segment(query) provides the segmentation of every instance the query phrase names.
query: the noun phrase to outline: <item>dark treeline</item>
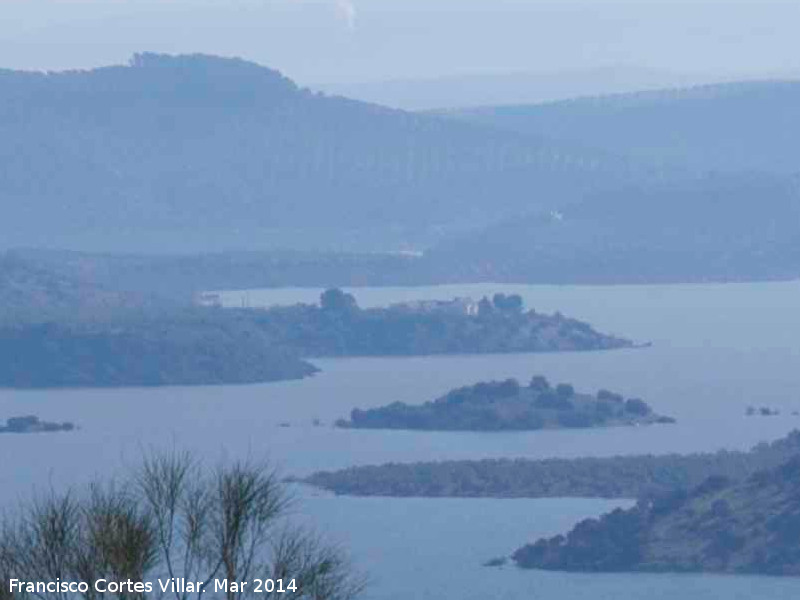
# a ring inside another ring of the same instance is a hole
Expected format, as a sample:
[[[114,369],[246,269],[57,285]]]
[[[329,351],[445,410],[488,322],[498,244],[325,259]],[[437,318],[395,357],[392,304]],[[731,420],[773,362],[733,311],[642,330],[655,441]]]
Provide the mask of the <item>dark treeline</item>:
[[[762,444],[747,452],[722,451],[715,453],[654,456],[623,456],[604,458],[549,459],[497,459],[452,461],[355,467],[333,472],[318,472],[306,479],[308,483],[345,495],[415,497],[495,497],[506,498],[575,497],[598,498],[637,498],[671,490],[696,486],[712,475],[720,475],[735,479],[747,476],[761,469],[772,468],[800,453],[800,432],[794,432],[786,438],[770,444]]]

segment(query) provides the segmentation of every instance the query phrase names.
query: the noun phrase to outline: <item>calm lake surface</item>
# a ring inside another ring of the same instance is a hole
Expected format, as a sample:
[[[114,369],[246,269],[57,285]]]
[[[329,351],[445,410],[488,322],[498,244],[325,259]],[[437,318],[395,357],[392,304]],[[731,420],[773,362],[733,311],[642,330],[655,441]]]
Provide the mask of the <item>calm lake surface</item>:
[[[800,425],[800,370],[800,282],[752,284],[588,287],[482,285],[351,290],[362,306],[376,306],[409,299],[520,293],[530,307],[586,320],[600,330],[654,345],[642,349],[593,353],[369,359],[316,360],[323,373],[305,381],[249,386],[104,390],[20,391],[0,390],[0,419],[24,414],[76,422],[82,429],[72,434],[0,436],[0,500],[6,505],[38,489],[76,484],[135,464],[144,451],[156,448],[186,447],[213,461],[236,456],[268,457],[287,475],[303,475],[315,470],[394,461],[497,457],[597,456],[739,449],[776,439]],[[563,532],[581,519],[627,503],[591,500],[381,499],[338,498],[298,486],[302,514],[351,549],[355,562],[371,576],[367,598],[476,599],[557,598],[561,600],[786,599],[800,598],[800,580],[753,577],[642,575],[581,575],[481,568],[486,559],[505,555],[535,537]],[[578,390],[595,391],[602,387],[647,400],[658,412],[678,418],[678,425],[598,430],[500,434],[381,432],[335,430],[329,425],[355,407],[377,406],[397,400],[414,403],[430,400],[456,386],[513,376],[525,381],[535,374],[544,374],[553,382],[572,382]],[[321,290],[285,289],[225,293],[225,302],[233,306],[315,301]],[[780,417],[744,417],[748,405],[778,408]]]

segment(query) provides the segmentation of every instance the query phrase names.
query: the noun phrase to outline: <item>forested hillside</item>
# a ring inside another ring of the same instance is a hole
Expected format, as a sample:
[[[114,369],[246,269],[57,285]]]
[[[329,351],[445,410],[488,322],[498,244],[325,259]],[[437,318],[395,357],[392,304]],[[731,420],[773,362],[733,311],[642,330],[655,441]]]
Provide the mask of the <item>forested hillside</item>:
[[[48,273],[60,273],[65,278],[90,282],[95,286],[122,291],[133,291],[152,294],[162,299],[187,304],[192,301],[194,293],[209,290],[227,290],[278,287],[348,287],[364,285],[411,284],[424,282],[420,257],[386,253],[338,253],[273,250],[246,252],[222,252],[198,254],[167,254],[163,255],[92,253],[57,250],[19,249],[7,252],[6,256]],[[0,258],[0,272],[4,262]]]
[[[323,95],[300,88],[277,72],[245,61],[197,55],[173,57],[143,53],[124,66],[58,73],[0,72],[0,156],[0,200],[5,208],[0,233],[3,245],[104,250],[220,250],[274,247],[338,247],[357,245],[371,249],[434,240],[449,232],[498,220],[504,216],[570,201],[585,191],[649,177],[626,160],[539,139]]]
[[[428,267],[441,278],[490,281],[582,283],[720,281],[790,279],[800,276],[800,181],[769,176],[738,175],[724,176],[708,175],[688,184],[669,182],[644,188],[630,188],[621,193],[598,193],[562,211],[515,218],[440,244],[425,255]]]
[[[0,387],[23,388],[238,384],[303,378],[318,370],[298,357],[389,356],[414,356],[440,354],[581,351],[606,350],[634,347],[631,341],[599,332],[586,323],[557,314],[552,316],[522,310],[521,298],[496,294],[493,301],[483,300],[480,314],[471,314],[458,307],[429,311],[400,307],[360,310],[352,296],[334,288],[323,293],[319,305],[300,304],[263,310],[259,309],[184,308],[144,307],[134,310],[117,310],[107,315],[96,313],[82,320],[77,310],[57,321],[38,319],[0,322]]]
[[[706,572],[796,576],[800,574],[800,513],[797,508],[800,497],[800,457],[795,456],[780,466],[759,471],[740,481],[717,475],[688,490],[678,490],[641,503],[629,510],[618,509],[600,518],[583,520],[569,533],[522,547],[512,557],[520,567],[554,570],[596,572],[643,571],[658,572]]]
[[[449,111],[448,115],[514,132],[535,136],[545,136],[565,142],[648,160],[655,164],[677,164],[703,171],[760,171],[786,174],[799,173],[796,157],[800,151],[800,139],[794,134],[800,126],[800,81],[762,81],[711,85],[680,89],[584,98],[537,105],[480,108]]]
[[[40,252],[31,259],[65,276],[113,290],[186,296],[195,290],[290,285],[337,286],[485,281],[548,282],[677,281],[790,278],[800,276],[800,185],[794,164],[800,120],[799,83],[733,84],[570,101],[540,106],[480,109],[439,115],[411,113],[303,90],[276,71],[237,59],[143,54],[126,66],[60,73],[0,72],[0,200],[5,208],[0,227],[0,246],[148,253],[154,256],[69,255],[55,261]],[[374,251],[429,250],[419,261]]]
[[[245,384],[304,378],[315,373],[317,368],[282,348],[277,347],[259,330],[199,312],[131,318],[107,323],[40,324],[0,326],[0,354],[5,358],[0,364],[0,388],[107,387],[183,385]]]
[[[597,189],[562,210],[519,216],[443,242],[426,257],[436,270],[461,278],[535,282],[629,282],[782,279],[800,277],[800,171],[795,158],[800,150],[800,142],[794,133],[800,128],[800,81],[764,81],[700,86],[690,88],[577,99],[537,105],[468,109],[445,112],[448,117],[538,139],[542,135],[562,143],[636,158],[658,170],[683,169],[687,177],[664,176],[661,181],[612,189]]]
[[[146,293],[125,292],[97,284],[75,272],[62,268],[52,268],[41,261],[31,260],[16,253],[0,253],[0,326],[4,323],[35,320],[40,321],[68,317],[72,319],[86,317],[120,309],[132,309],[152,304],[156,300]]]
[[[784,438],[768,443],[762,443],[747,452],[726,450],[710,453],[600,457],[535,459],[495,459],[385,464],[381,465],[353,467],[333,472],[317,472],[303,481],[340,494],[360,496],[434,497],[556,498],[574,497],[597,498],[643,498],[695,487],[711,476],[723,476],[736,480],[746,478],[761,470],[774,468],[800,454],[800,432],[794,431]]]

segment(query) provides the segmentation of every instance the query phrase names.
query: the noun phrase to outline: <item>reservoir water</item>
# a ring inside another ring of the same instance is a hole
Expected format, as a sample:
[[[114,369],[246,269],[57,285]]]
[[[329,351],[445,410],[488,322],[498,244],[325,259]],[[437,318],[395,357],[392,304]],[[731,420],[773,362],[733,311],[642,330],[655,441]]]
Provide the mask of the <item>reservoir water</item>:
[[[780,437],[800,425],[800,359],[800,282],[750,284],[598,287],[485,285],[353,290],[361,306],[376,306],[413,298],[477,297],[499,291],[522,294],[530,308],[585,319],[600,330],[653,344],[648,348],[596,353],[315,360],[323,372],[305,381],[250,386],[99,390],[0,391],[0,419],[30,413],[50,421],[73,420],[81,429],[71,434],[0,436],[0,503],[12,503],[38,489],[76,484],[135,464],[143,452],[159,448],[186,447],[212,462],[232,456],[268,457],[286,475],[302,475],[317,470],[380,462],[495,457],[597,456],[741,449]],[[516,500],[340,498],[299,486],[300,512],[351,549],[355,563],[370,575],[367,599],[557,598],[561,600],[647,599],[793,599],[800,596],[800,579],[670,575],[578,575],[480,567],[485,560],[507,554],[528,540],[565,531],[579,520],[627,502],[570,499]],[[574,384],[577,390],[594,391],[602,387],[647,400],[658,412],[677,418],[677,425],[597,430],[502,434],[379,432],[336,430],[329,425],[355,407],[377,406],[397,400],[414,403],[429,400],[456,386],[513,376],[525,381],[535,374]],[[226,304],[255,306],[316,300],[320,290],[286,289],[225,293]],[[745,417],[749,405],[779,409],[778,417]]]

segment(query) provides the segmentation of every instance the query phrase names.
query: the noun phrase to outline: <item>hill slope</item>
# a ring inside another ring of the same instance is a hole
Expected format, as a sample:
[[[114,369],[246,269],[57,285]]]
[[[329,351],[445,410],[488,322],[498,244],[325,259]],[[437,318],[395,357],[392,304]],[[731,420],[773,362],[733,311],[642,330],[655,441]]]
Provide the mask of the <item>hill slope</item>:
[[[785,174],[799,172],[795,158],[800,150],[800,141],[794,133],[800,128],[800,81],[763,81],[710,85],[690,88],[577,99],[546,104],[470,109],[447,112],[450,116],[528,135],[545,136],[564,142],[649,160],[656,164],[677,164],[700,170],[737,171],[760,171]]]
[[[649,68],[618,66],[570,70],[456,75],[424,79],[392,79],[381,81],[357,83],[323,84],[315,86],[327,92],[407,110],[423,110],[451,108],[483,107],[493,105],[513,105],[539,103],[583,96],[661,89],[700,81],[698,77]]]
[[[579,99],[538,105],[469,109],[445,113],[453,118],[523,135],[546,136],[563,143],[634,157],[656,168],[682,168],[695,176],[684,178],[669,176],[660,181],[613,190],[594,190],[581,201],[553,214],[544,213],[515,218],[443,243],[429,256],[435,267],[464,279],[484,278],[494,280],[536,282],[610,282],[742,280],[800,277],[800,170],[794,157],[800,152],[800,142],[794,132],[800,129],[800,81],[767,81],[735,83]]]
[[[795,457],[778,468],[761,471],[738,483],[716,475],[690,491],[675,492],[651,501],[641,502],[633,509],[615,511],[598,519],[589,519],[578,524],[568,535],[540,541],[520,549],[514,555],[514,559],[521,567],[574,571],[649,571],[751,573],[775,575],[800,575],[800,457]]]
[[[158,301],[150,294],[125,291],[102,285],[73,271],[50,265],[15,252],[0,253],[0,323],[27,321],[44,321],[53,319],[86,317],[123,309],[139,308],[152,305]]]
[[[275,345],[258,330],[200,312],[183,316],[174,314],[93,324],[61,324],[49,323],[0,327],[0,355],[6,357],[0,365],[0,388],[103,387],[187,385],[247,384],[303,378],[318,372],[316,367]]]
[[[800,276],[800,180],[750,175],[733,176],[709,176],[690,183],[670,183],[594,195],[561,211],[517,218],[440,243],[427,254],[428,267],[441,278],[520,282],[593,283],[718,281],[788,279]]]
[[[6,246],[146,251],[351,246],[386,248],[407,240],[417,243],[438,239],[443,233],[479,225],[534,208],[567,202],[589,189],[606,187],[645,176],[627,161],[596,153],[570,150],[569,146],[433,116],[409,113],[306,91],[275,71],[239,60],[196,55],[175,57],[143,53],[124,66],[50,74],[0,71],[0,161],[0,200],[6,208],[0,236]]]

